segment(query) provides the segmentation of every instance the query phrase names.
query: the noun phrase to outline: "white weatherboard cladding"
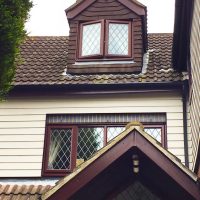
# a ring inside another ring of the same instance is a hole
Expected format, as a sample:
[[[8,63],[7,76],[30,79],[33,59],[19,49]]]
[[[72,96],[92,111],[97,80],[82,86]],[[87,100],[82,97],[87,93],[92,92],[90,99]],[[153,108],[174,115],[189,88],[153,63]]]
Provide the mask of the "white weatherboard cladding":
[[[191,37],[190,45],[191,63],[191,70],[192,82],[190,90],[191,91],[190,102],[190,109],[189,107],[190,113],[190,119],[191,124],[189,128],[191,131],[191,138],[189,142],[190,146],[189,149],[190,155],[189,153],[191,160],[192,158],[191,168],[194,169],[194,165],[196,161],[197,157],[198,148],[200,135],[200,123],[199,125],[200,117],[200,102],[199,104],[200,98],[200,94],[199,90],[200,86],[200,73],[199,69],[200,63],[200,58],[199,54],[200,50],[200,44],[199,46],[200,40],[199,34],[200,32],[200,27],[199,23],[200,13],[200,1],[196,0],[194,2],[193,20],[192,24]]]
[[[8,99],[7,101],[0,103],[0,177],[40,177],[41,175],[43,150],[45,127],[46,114],[68,114],[73,113],[77,114],[84,113],[154,113],[159,112],[166,113],[167,117],[167,127],[168,149],[180,159],[184,162],[183,117],[182,99],[180,94],[174,92],[162,93],[152,93],[136,94],[90,95],[83,95],[65,96],[44,97],[40,96],[34,97],[33,96]]]

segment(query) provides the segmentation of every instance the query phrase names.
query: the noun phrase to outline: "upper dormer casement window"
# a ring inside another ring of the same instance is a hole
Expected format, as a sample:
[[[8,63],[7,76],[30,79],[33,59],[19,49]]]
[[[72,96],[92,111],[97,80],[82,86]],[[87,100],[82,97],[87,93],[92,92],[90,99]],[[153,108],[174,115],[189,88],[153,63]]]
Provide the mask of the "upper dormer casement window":
[[[103,20],[87,22],[80,24],[80,34],[79,45],[78,60],[87,60],[85,61],[101,59],[106,60],[130,59],[133,57],[132,52],[133,54],[132,47],[132,22],[128,21]]]
[[[67,73],[72,74],[105,74],[140,73],[143,65],[143,57],[146,52],[148,41],[147,43],[146,12],[146,7],[137,1],[123,0],[86,0],[77,2],[69,8],[66,11],[67,16],[70,28],[69,32],[67,62]]]

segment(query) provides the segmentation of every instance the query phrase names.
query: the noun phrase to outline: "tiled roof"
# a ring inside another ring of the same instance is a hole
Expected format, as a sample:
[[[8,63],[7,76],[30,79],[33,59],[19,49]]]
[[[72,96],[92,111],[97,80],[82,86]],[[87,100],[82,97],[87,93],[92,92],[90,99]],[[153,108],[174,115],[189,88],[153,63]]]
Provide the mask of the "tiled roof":
[[[139,74],[104,74],[82,75],[74,75],[66,73],[67,74],[63,75],[64,71],[67,67],[67,50],[68,38],[63,36],[51,37],[28,37],[24,43],[21,47],[21,64],[17,67],[16,74],[14,81],[14,85],[45,85],[90,84],[112,84],[135,83],[152,83],[180,81],[182,78],[180,74],[173,71],[171,64],[172,35],[172,34],[148,34],[148,43],[149,50],[147,56],[145,60],[148,61],[146,69],[145,71],[145,66],[143,72]]]
[[[52,186],[48,185],[44,186],[40,185],[35,186],[37,185],[0,185],[0,200],[38,200],[41,195],[46,192],[52,188]]]

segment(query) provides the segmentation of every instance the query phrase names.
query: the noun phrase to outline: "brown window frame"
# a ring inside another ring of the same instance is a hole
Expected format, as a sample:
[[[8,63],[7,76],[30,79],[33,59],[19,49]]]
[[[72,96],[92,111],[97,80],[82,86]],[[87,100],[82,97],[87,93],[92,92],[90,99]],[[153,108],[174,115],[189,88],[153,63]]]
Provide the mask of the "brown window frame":
[[[126,21],[110,20],[106,20],[105,23],[106,21],[106,26],[105,33],[106,31],[105,38],[105,57],[110,58],[108,57],[112,58],[116,57],[125,58],[130,58],[132,54],[131,43],[132,45],[132,36],[131,38],[132,34],[131,35],[132,31],[132,26],[130,21]],[[128,24],[128,55],[123,55],[113,54],[109,54],[108,51],[109,45],[108,47],[109,35],[109,28],[108,28],[110,23],[117,24]]]
[[[77,143],[76,145],[77,137],[77,130],[76,132],[77,127],[75,126],[65,125],[61,124],[63,125],[48,125],[46,128],[45,135],[43,159],[43,170],[42,175],[45,176],[63,176],[64,174],[72,172],[73,170],[76,166],[75,160],[73,158],[75,154],[76,157],[76,149]],[[70,164],[70,168],[68,169],[59,169],[61,170],[56,169],[52,170],[53,169],[48,169],[49,156],[50,144],[50,137],[51,129],[54,129],[52,128],[65,129],[63,128],[68,128],[72,129],[71,147],[70,158],[71,163]]]
[[[79,39],[77,45],[77,61],[99,61],[100,59],[107,60],[115,61],[116,60],[132,60],[133,58],[133,38],[132,21],[124,20],[99,20],[95,21],[85,22],[79,24]],[[121,24],[128,24],[128,49],[128,55],[108,54],[108,50],[109,32],[109,25],[110,23]],[[92,55],[82,56],[82,46],[83,30],[83,26],[85,25],[94,24],[96,23],[101,23],[101,29],[100,50],[100,54]]]
[[[81,23],[80,26],[80,40],[79,38],[80,42],[79,47],[80,47],[79,56],[80,59],[89,58],[98,58],[103,57],[104,51],[103,46],[104,30],[104,21],[102,20],[98,20],[96,21]],[[96,54],[84,56],[82,56],[82,44],[83,32],[83,28],[85,25],[96,24],[99,23],[101,24],[101,29],[100,44],[100,54]]]
[[[78,130],[79,128],[102,127],[104,130],[103,136],[104,138],[103,143],[103,147],[107,145],[109,141],[107,141],[107,128],[110,127],[124,127],[127,125],[123,123],[105,123],[103,124],[75,124],[71,125],[59,124],[50,124],[46,125],[45,137],[44,144],[43,161],[42,172],[42,176],[48,177],[51,176],[56,176],[58,177],[63,176],[70,173],[75,169],[76,165],[77,154],[78,138]],[[56,170],[48,169],[49,152],[50,142],[50,136],[51,130],[52,128],[56,128],[60,129],[65,128],[71,128],[72,130],[71,151],[71,160],[70,169],[63,170]],[[143,123],[144,128],[161,128],[161,143],[162,147],[167,148],[167,139],[166,128],[166,124],[159,123],[159,124],[149,124]]]

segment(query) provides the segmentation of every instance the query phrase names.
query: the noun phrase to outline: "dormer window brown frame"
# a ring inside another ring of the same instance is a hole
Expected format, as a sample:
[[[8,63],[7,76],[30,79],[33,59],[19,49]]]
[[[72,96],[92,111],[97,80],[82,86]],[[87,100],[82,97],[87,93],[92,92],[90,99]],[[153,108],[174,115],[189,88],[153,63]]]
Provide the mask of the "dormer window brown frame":
[[[132,60],[133,58],[133,38],[132,21],[124,20],[100,20],[96,21],[93,21],[80,23],[79,26],[79,38],[77,46],[77,61],[92,61],[111,60]],[[110,41],[109,34],[110,26],[111,24],[115,24],[117,25],[124,24],[128,26],[127,32],[127,54],[121,54],[109,53],[109,39]],[[100,33],[99,46],[99,52],[94,54],[84,55],[82,54],[83,50],[83,42],[84,26],[95,24],[99,23],[101,27]]]

